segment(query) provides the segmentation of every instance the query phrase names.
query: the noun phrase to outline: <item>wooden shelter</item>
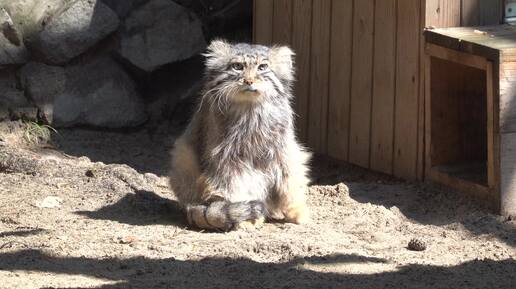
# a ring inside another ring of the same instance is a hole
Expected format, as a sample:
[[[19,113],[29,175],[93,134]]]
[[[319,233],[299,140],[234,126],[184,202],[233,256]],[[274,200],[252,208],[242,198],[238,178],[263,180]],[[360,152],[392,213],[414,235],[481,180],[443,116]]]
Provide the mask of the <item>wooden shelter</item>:
[[[427,152],[429,139],[426,135],[427,121],[425,114],[425,80],[426,66],[425,29],[449,27],[496,25],[503,23],[504,0],[254,0],[254,41],[263,44],[288,44],[296,51],[297,76],[295,109],[298,115],[297,125],[301,139],[315,152],[371,169],[404,178],[424,180],[428,176]],[[478,98],[470,106],[480,113],[468,121],[479,124],[487,119],[487,100]],[[473,88],[485,91],[487,83],[484,72],[466,70],[468,79],[480,81]],[[475,150],[475,146],[488,148],[487,137],[468,148],[472,154],[478,153],[487,158],[488,152]],[[480,135],[487,135],[487,124],[475,132]]]

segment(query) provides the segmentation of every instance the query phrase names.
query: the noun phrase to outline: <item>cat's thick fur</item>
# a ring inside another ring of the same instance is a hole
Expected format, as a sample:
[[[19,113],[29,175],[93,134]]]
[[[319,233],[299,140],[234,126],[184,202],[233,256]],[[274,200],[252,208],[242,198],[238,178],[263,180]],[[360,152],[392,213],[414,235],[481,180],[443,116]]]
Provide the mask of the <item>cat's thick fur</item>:
[[[308,182],[307,178],[309,155],[297,142],[294,131],[294,115],[291,105],[294,76],[293,61],[293,52],[285,46],[271,48],[259,45],[241,44],[230,44],[221,40],[215,40],[209,46],[206,55],[205,85],[195,113],[183,135],[176,141],[172,156],[171,186],[180,203],[185,208],[189,224],[202,228],[228,230],[239,227],[259,224],[266,218],[282,219],[288,222],[300,223],[308,221],[309,217],[305,196]]]

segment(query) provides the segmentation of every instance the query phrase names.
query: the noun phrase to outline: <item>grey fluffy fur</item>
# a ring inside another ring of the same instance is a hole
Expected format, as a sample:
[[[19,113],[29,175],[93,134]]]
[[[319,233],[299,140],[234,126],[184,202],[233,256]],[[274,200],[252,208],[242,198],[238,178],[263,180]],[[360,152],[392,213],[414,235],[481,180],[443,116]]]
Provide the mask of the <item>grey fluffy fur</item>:
[[[294,76],[293,61],[293,52],[285,46],[271,48],[259,45],[241,44],[231,44],[217,39],[209,45],[206,57],[205,85],[196,110],[185,132],[176,142],[172,155],[171,186],[179,201],[185,208],[190,223],[202,228],[228,230],[244,221],[251,221],[266,217],[278,218],[300,223],[304,217],[307,165],[309,156],[297,142],[294,132],[294,115],[291,105]],[[292,213],[299,211],[303,214]]]

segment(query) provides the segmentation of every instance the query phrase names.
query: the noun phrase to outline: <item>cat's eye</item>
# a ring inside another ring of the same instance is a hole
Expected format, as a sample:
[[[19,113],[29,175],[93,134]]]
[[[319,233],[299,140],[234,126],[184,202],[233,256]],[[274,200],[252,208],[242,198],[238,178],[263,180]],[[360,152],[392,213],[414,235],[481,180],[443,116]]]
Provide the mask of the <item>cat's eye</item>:
[[[261,71],[265,71],[268,67],[268,65],[266,64],[262,64],[258,66],[258,70]]]
[[[245,68],[244,67],[242,63],[232,63],[231,66],[231,68],[237,71],[241,71]]]

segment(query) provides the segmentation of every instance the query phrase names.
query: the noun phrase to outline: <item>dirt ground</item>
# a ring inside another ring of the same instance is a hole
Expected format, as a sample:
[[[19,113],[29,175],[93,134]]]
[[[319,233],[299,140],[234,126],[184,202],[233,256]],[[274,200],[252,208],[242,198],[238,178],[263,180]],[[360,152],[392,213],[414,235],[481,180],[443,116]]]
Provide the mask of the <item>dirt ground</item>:
[[[167,185],[168,153],[177,130],[164,125],[156,129],[144,128],[135,131],[111,132],[82,129],[60,130],[48,145],[23,145],[23,126],[9,124],[0,129],[0,288],[341,288],[516,288],[516,221],[491,214],[480,205],[454,192],[434,186],[405,182],[350,166],[337,166],[319,159],[313,162],[313,184],[308,195],[313,217],[312,223],[305,225],[269,223],[259,230],[223,233],[198,231],[188,227]],[[421,252],[408,250],[407,245],[413,237],[426,242],[427,249]]]

